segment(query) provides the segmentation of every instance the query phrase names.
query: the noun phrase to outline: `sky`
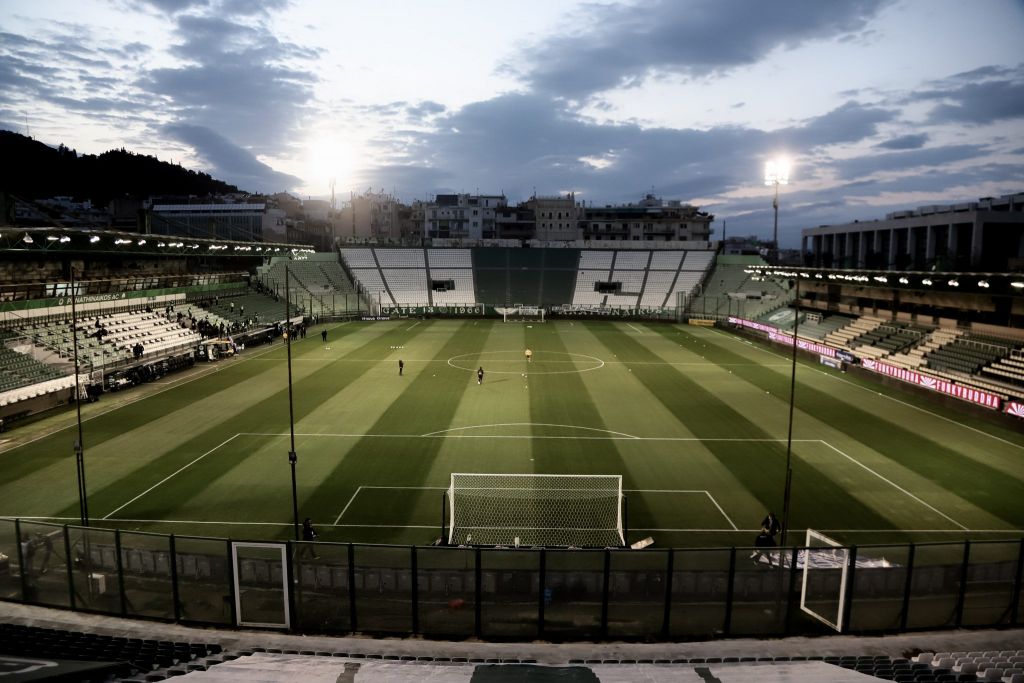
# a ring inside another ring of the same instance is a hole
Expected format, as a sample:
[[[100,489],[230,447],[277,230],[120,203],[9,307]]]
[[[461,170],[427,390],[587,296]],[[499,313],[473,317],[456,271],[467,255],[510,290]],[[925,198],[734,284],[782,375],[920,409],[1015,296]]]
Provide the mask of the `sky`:
[[[593,205],[639,201],[646,193],[692,203],[715,215],[714,234],[771,236],[773,187],[764,185],[765,162],[782,157],[791,163],[790,183],[779,188],[779,236],[782,247],[796,247],[803,228],[882,217],[890,211],[1024,191],[1024,1],[1020,0],[647,0],[636,2],[553,0],[376,0],[0,0],[0,127],[91,154],[122,147],[205,172],[252,192],[288,191],[302,198],[328,198],[333,184],[339,204],[355,192],[384,190],[408,201],[447,192],[505,193],[510,202],[571,191]]]

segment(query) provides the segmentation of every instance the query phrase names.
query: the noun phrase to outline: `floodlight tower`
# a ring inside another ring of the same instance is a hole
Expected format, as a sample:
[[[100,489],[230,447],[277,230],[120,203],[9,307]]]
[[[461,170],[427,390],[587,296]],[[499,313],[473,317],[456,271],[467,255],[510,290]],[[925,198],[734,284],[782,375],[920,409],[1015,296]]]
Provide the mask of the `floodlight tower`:
[[[778,265],[778,255],[779,251],[778,242],[778,208],[779,186],[788,184],[791,165],[788,159],[780,157],[776,159],[767,161],[765,168],[765,185],[770,186],[774,186],[774,197],[773,201],[774,219],[773,235],[774,251],[772,265]]]

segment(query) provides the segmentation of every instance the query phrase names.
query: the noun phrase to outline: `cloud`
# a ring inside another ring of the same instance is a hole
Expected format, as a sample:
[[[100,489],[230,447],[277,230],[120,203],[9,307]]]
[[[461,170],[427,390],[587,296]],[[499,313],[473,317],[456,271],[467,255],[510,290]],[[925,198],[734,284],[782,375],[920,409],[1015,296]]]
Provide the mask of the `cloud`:
[[[929,138],[928,134],[908,134],[896,137],[877,144],[877,148],[893,150],[900,150],[917,149],[922,147],[928,142]]]
[[[579,100],[602,91],[636,84],[653,75],[676,74],[687,78],[714,75],[756,63],[775,49],[791,49],[807,41],[839,36],[863,29],[885,3],[881,0],[853,0],[837,3],[814,0],[792,0],[781,3],[751,2],[744,0],[659,0],[638,5],[616,4],[587,4],[580,17],[568,17],[563,24],[584,27],[572,35],[553,35],[521,51],[517,59],[504,65],[501,70],[519,75],[530,89],[556,96]]]
[[[136,85],[162,98],[180,123],[216,130],[230,129],[232,138],[249,148],[268,153],[278,153],[288,148],[295,132],[308,112],[314,93],[315,75],[296,64],[318,57],[318,51],[277,39],[262,21],[243,24],[218,16],[198,16],[189,14],[177,16],[175,32],[183,41],[171,47],[171,52],[184,61],[181,66],[159,68],[148,71],[139,78]]]
[[[160,132],[172,140],[176,140],[190,146],[198,157],[206,162],[211,175],[252,192],[274,192],[282,190],[289,190],[301,185],[301,179],[294,176],[276,171],[266,164],[260,161],[249,151],[237,145],[218,133],[205,127],[183,124],[170,124],[162,128]]]
[[[872,174],[882,172],[903,171],[919,168],[940,168],[951,163],[981,157],[987,153],[982,145],[950,145],[916,150],[866,155],[854,158],[834,161],[829,166],[837,172],[839,177],[845,179],[866,177]]]

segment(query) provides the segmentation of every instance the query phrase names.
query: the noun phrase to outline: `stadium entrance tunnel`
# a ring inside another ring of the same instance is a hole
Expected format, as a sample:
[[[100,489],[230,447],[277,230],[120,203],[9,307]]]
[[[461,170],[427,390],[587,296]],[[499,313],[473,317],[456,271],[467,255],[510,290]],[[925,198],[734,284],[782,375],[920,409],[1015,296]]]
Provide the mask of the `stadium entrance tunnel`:
[[[532,359],[528,361],[525,355],[525,349],[493,351],[456,355],[448,359],[447,364],[454,368],[475,374],[477,369],[483,367],[485,374],[506,375],[549,375],[579,373],[597,370],[605,366],[605,361],[597,357],[578,353],[537,350],[532,350]]]

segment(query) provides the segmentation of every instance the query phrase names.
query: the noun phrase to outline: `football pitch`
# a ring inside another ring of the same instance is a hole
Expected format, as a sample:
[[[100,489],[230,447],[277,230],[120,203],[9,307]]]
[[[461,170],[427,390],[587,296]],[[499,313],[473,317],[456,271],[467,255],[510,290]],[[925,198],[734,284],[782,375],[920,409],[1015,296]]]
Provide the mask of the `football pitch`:
[[[751,342],[725,330],[665,324],[553,321],[529,324],[473,320],[405,320],[329,325],[326,344],[317,329],[291,346],[298,516],[312,518],[322,541],[429,544],[439,537],[443,494],[453,472],[621,475],[628,502],[628,542],[652,536],[659,547],[751,545],[767,510],[782,514],[791,365],[785,348]],[[810,526],[844,542],[857,544],[1018,537],[1024,534],[1024,438],[1017,423],[993,424],[904,392],[802,360],[798,365],[792,445],[792,543]],[[83,424],[89,512],[94,526],[237,539],[292,538],[288,368],[285,345],[250,348],[236,359],[205,365],[187,378],[168,376],[159,391],[115,409],[99,402],[86,408]],[[77,524],[78,508],[72,427],[51,430],[30,443],[0,452],[0,516]]]

